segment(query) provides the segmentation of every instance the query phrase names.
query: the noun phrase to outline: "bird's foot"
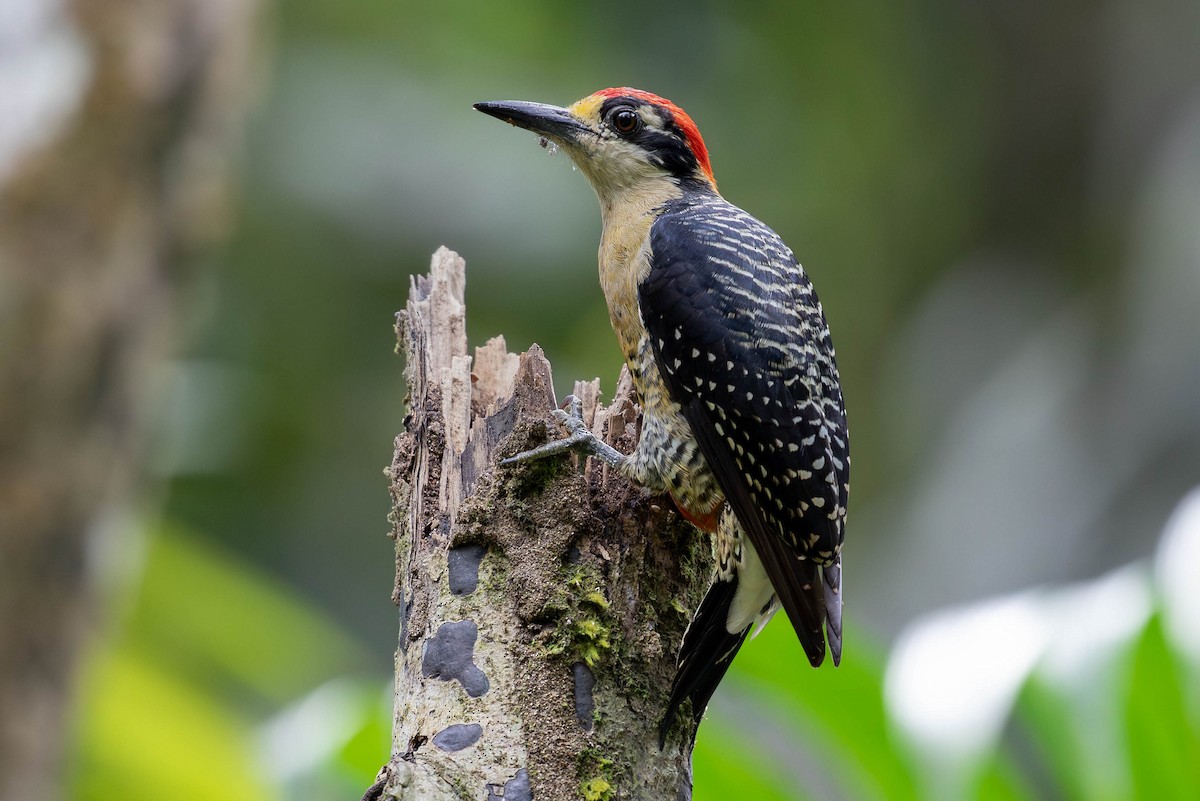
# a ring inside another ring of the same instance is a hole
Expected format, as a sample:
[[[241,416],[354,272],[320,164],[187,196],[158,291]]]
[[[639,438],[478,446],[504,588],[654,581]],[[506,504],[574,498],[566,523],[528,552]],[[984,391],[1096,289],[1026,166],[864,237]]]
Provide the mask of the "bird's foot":
[[[551,412],[556,420],[569,432],[569,436],[501,460],[501,466],[510,466],[517,463],[546,457],[572,450],[597,457],[612,466],[616,466],[628,458],[604,442],[587,428],[582,418],[582,402],[575,395],[569,395],[566,400],[567,409],[556,409]]]

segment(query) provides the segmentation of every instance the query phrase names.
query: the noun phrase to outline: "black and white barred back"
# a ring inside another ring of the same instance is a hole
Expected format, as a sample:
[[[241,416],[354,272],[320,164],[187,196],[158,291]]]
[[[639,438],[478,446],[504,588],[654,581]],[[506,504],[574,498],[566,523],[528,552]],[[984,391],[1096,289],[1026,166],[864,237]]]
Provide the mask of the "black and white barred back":
[[[673,402],[678,404],[736,519],[735,535],[745,532],[812,665],[824,659],[826,634],[835,664],[840,660],[841,634],[840,566],[849,483],[849,460],[846,418],[833,348],[821,305],[804,270],[774,230],[712,192],[699,190],[669,202],[650,230],[651,269],[639,289],[642,316],[659,370]],[[719,632],[716,620],[704,621],[703,605],[681,653],[681,675],[688,659],[713,660],[714,654],[695,653],[716,646],[735,651],[747,632]],[[729,610],[735,588],[713,588],[713,616]]]

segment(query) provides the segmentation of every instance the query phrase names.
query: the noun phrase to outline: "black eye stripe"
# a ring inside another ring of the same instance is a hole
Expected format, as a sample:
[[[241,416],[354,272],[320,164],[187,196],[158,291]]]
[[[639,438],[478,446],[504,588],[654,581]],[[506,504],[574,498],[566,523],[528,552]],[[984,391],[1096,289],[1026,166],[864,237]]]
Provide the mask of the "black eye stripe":
[[[621,96],[607,99],[600,107],[600,116],[613,132],[622,138],[639,146],[646,151],[651,161],[679,177],[691,176],[697,169],[698,164],[683,134],[669,111],[632,96]],[[633,128],[623,129],[617,125],[616,117],[623,112],[631,113],[636,121]],[[647,126],[639,110],[650,109],[658,119],[658,124]]]

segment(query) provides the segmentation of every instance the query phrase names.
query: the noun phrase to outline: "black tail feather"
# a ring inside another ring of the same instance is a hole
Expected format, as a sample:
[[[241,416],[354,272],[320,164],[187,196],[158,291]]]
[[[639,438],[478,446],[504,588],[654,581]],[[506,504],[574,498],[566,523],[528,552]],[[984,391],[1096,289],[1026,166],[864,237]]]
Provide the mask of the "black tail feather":
[[[660,725],[659,736],[660,749],[664,747],[667,735],[684,700],[691,699],[693,716],[698,724],[708,703],[750,630],[749,626],[739,633],[729,633],[725,626],[738,584],[735,577],[728,581],[716,581],[706,595],[684,636],[680,651],[677,671],[673,683],[667,710]]]
[[[824,586],[824,604],[826,619],[826,632],[833,661],[835,666],[840,665],[842,638],[841,562],[838,556],[836,563],[822,567],[822,574]]]

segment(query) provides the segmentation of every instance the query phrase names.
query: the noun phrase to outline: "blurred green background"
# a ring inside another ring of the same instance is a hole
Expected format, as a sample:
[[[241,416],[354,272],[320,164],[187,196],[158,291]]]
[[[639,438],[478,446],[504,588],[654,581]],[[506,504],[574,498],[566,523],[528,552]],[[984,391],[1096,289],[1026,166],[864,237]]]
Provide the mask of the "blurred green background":
[[[702,128],[722,193],[778,230],[814,278],[834,334],[851,424],[855,469],[846,556],[847,657],[840,671],[809,671],[785,623],[775,622],[739,656],[702,729],[695,759],[695,799],[1200,798],[1199,615],[1198,505],[1179,506],[1200,475],[1200,4],[1179,1],[739,3],[615,2],[603,4],[294,0],[274,6],[257,98],[237,161],[238,207],[231,235],[189,292],[183,345],[163,372],[166,389],[147,467],[163,490],[128,518],[107,626],[90,640],[72,725],[72,799],[358,798],[387,757],[391,659],[397,635],[384,468],[403,419],[401,361],[393,352],[393,317],[433,250],[444,243],[467,258],[468,335],[473,346],[501,332],[515,351],[537,341],[554,364],[560,395],[579,377],[614,385],[620,361],[596,279],[597,206],[583,176],[520,133],[470,110],[479,99],[524,99],[565,104],[604,86],[633,85],[675,99]]]

